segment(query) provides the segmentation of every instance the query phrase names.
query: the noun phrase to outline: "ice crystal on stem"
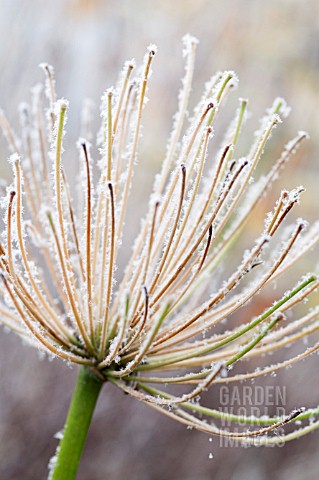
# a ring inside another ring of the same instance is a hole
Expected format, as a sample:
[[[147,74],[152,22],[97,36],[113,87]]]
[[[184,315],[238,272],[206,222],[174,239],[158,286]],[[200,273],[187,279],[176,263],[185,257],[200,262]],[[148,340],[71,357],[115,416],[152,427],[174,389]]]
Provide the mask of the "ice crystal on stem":
[[[249,319],[243,315],[241,324],[217,334],[213,328],[239,311],[250,301],[258,302],[257,294],[293,266],[319,239],[317,224],[304,234],[305,222],[298,221],[278,238],[278,232],[297,203],[304,188],[299,186],[290,191],[283,190],[265,220],[264,230],[245,252],[233,273],[223,279],[218,268],[223,258],[236,255],[232,245],[306,135],[301,131],[287,145],[268,173],[252,182],[256,169],[274,129],[289,113],[284,99],[277,99],[261,121],[247,155],[237,159],[237,146],[246,117],[247,99],[239,99],[238,110],[230,121],[222,145],[211,148],[215,123],[226,99],[237,82],[237,76],[231,71],[216,74],[206,85],[205,91],[189,122],[187,111],[191,89],[197,40],[187,35],[184,40],[185,74],[178,100],[178,106],[161,171],[156,177],[147,213],[134,246],[132,255],[120,281],[116,270],[140,137],[142,120],[151,68],[157,49],[153,44],[148,49],[141,72],[134,77],[135,61],[126,62],[117,86],[106,91],[102,98],[101,116],[102,121],[98,139],[100,158],[95,158],[88,141],[93,139],[90,127],[92,113],[87,103],[83,115],[82,137],[78,143],[81,178],[77,198],[62,166],[69,153],[62,150],[69,105],[65,99],[57,100],[53,67],[42,64],[46,77],[45,86],[33,89],[32,108],[25,104],[21,107],[21,142],[17,139],[4,113],[0,112],[0,124],[8,143],[14,178],[2,203],[5,225],[0,244],[1,293],[2,301],[0,310],[2,323],[44,350],[69,362],[85,366],[131,395],[180,422],[208,433],[242,439],[247,444],[258,435],[258,444],[277,444],[279,437],[266,434],[297,418],[301,421],[318,414],[318,410],[305,411],[297,409],[283,418],[244,418],[199,405],[194,399],[214,384],[255,378],[293,364],[319,349],[319,344],[309,346],[300,354],[274,365],[264,366],[253,371],[232,373],[231,367],[243,358],[274,351],[309,335],[318,329],[318,308],[314,308],[300,318],[283,322],[284,315],[318,288],[319,282],[314,274],[309,274],[256,317]],[[202,415],[249,425],[243,432],[226,431],[202,419]],[[296,438],[318,427],[318,420],[284,435],[285,440]],[[185,385],[187,391],[179,396],[167,392],[166,385]],[[48,104],[44,110],[43,90]],[[269,245],[273,254],[266,255]]]

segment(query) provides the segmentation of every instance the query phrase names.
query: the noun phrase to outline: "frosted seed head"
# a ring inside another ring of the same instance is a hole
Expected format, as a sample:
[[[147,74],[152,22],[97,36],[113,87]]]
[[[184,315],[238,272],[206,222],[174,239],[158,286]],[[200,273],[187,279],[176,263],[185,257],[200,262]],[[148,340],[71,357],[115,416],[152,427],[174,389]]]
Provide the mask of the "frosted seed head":
[[[134,69],[136,66],[136,62],[134,58],[130,59],[132,60],[127,60],[124,65],[124,69],[126,70],[127,69]]]
[[[111,87],[107,89],[105,93],[108,96],[106,97],[111,97],[115,94],[115,90],[114,87]]]
[[[275,113],[275,114],[272,115],[270,123],[274,125],[275,127],[278,124],[282,123],[282,120],[280,116],[278,116],[280,115]]]
[[[69,105],[69,101],[63,98],[62,98],[58,100],[57,101],[55,104],[55,113],[58,115],[61,111],[66,110],[68,109]]]
[[[307,221],[301,218],[298,218],[296,222],[297,226],[301,229],[299,230],[304,230],[308,228],[309,224]]]
[[[47,72],[49,71],[52,75],[54,74],[54,70],[53,66],[47,63],[47,62],[43,62],[39,64],[39,67],[43,69],[43,71]]]
[[[19,154],[17,153],[15,153],[11,155],[10,156],[8,160],[10,164],[14,167],[15,165],[20,163],[21,160]]]
[[[182,38],[183,48],[183,56],[184,58],[188,56],[191,52],[192,49],[199,44],[199,40],[195,37],[189,34],[187,34]]]
[[[248,105],[249,101],[248,98],[239,97],[239,102],[242,104]]]
[[[151,57],[154,57],[158,50],[158,47],[154,44],[150,44],[147,49],[149,53],[150,58]]]
[[[299,137],[301,138],[310,139],[310,134],[308,132],[301,130],[300,130],[297,132]]]
[[[253,166],[253,155],[274,125],[287,115],[285,102],[278,98],[263,121],[260,135],[248,156],[235,160],[227,156],[231,151],[241,106],[234,116],[234,127],[221,143],[225,150],[225,162],[218,173],[215,191],[209,193],[217,166],[213,164],[206,169],[203,144],[213,132],[201,114],[213,119],[211,108],[215,112],[219,103],[237,81],[236,75],[229,71],[219,74],[211,80],[192,117],[188,116],[188,98],[190,94],[196,39],[188,35],[183,38],[186,74],[178,100],[178,107],[162,173],[157,178],[149,204],[149,212],[141,225],[141,235],[132,243],[134,252],[124,282],[116,288],[116,282],[120,277],[115,264],[110,270],[110,191],[114,194],[116,255],[122,262],[121,239],[125,223],[125,209],[133,175],[133,167],[138,157],[138,141],[141,136],[139,102],[141,91],[131,85],[141,88],[146,84],[152,57],[157,50],[153,44],[149,48],[137,82],[125,86],[130,96],[123,95],[123,103],[119,108],[121,89],[135,62],[126,62],[116,89],[107,89],[102,98],[102,127],[100,131],[101,158],[99,166],[102,173],[98,182],[94,180],[93,167],[90,187],[92,191],[92,223],[90,232],[86,222],[88,214],[85,185],[76,178],[78,195],[73,202],[72,182],[70,178],[70,194],[75,228],[73,232],[65,184],[47,195],[46,185],[40,184],[40,201],[37,200],[28,157],[22,162],[26,172],[24,185],[32,189],[24,197],[25,208],[31,194],[35,205],[35,215],[27,207],[23,213],[21,240],[30,246],[33,241],[40,251],[49,250],[54,272],[60,282],[52,293],[54,311],[64,311],[57,317],[77,341],[63,348],[57,347],[56,354],[71,362],[78,353],[78,344],[84,349],[86,336],[78,333],[76,314],[83,314],[82,324],[90,339],[88,311],[92,309],[94,335],[105,326],[106,290],[110,290],[111,323],[105,330],[115,332],[114,337],[106,339],[106,350],[99,356],[106,361],[113,354],[112,364],[108,366],[115,375],[131,368],[133,373],[138,366],[147,366],[158,359],[158,353],[152,351],[159,339],[169,338],[167,346],[163,340],[164,358],[187,353],[190,370],[197,367],[198,354],[191,357],[192,349],[208,348],[215,338],[209,336],[214,321],[220,321],[221,332],[226,338],[234,332],[230,310],[237,312],[250,299],[248,294],[259,293],[268,268],[274,264],[272,256],[251,283],[244,284],[242,291],[237,294],[234,290],[249,270],[261,263],[260,254],[271,237],[267,233],[259,238],[250,250],[244,251],[243,260],[230,276],[219,261],[225,245],[226,257],[236,253],[232,243],[237,231],[232,229],[245,223],[245,215],[250,215],[250,209],[259,195],[266,194],[268,177],[258,178],[256,189],[249,187],[242,206],[240,198],[251,176],[242,171],[245,165]],[[111,96],[120,127],[112,145],[112,184],[104,174],[106,149],[107,115]],[[57,116],[69,106],[64,99],[54,102],[53,69],[45,63],[46,83],[51,89],[49,127],[50,132],[59,125],[51,110],[54,103]],[[34,253],[36,248],[26,248],[32,280],[44,296],[41,277],[47,278],[48,270],[38,268],[46,263],[43,255],[37,263]],[[268,215],[266,224],[270,226],[275,213],[279,218],[283,211],[299,200],[302,186],[292,191],[283,191],[273,213]],[[13,240],[11,255],[17,275],[21,274],[31,293],[31,284],[24,269],[17,241],[15,215],[13,215],[11,236]],[[207,255],[208,267],[204,272],[198,271],[199,262],[204,254],[208,235],[212,237],[212,221],[217,244]],[[179,202],[180,168],[184,171],[187,164],[181,212],[174,233],[172,220]],[[128,348],[124,362],[121,349],[126,347],[144,318],[147,306],[146,325]],[[82,135],[77,144],[81,150],[89,145],[85,139],[91,118],[86,114]],[[92,267],[92,296],[88,298],[88,281],[86,276],[90,253],[95,263]],[[37,140],[32,146],[36,167],[35,180],[42,180],[37,161],[41,158]],[[4,248],[1,252],[2,275],[10,276],[3,265],[7,258],[6,232],[2,235]],[[229,194],[216,217],[212,216],[219,195]],[[149,232],[154,218],[153,247],[147,259]],[[56,149],[56,135],[51,154],[50,171],[54,170]],[[301,131],[288,147],[293,151],[305,133]],[[49,218],[51,230],[42,212],[47,209],[46,204],[52,209]],[[15,190],[10,187],[3,205],[7,209],[10,198]],[[219,373],[221,382],[229,370],[224,365]],[[274,246],[274,258],[283,251],[279,243]],[[9,292],[3,292],[4,301],[12,307]],[[162,323],[159,318],[166,302],[169,304]],[[62,215],[55,207],[59,192]],[[46,330],[37,327],[35,331],[48,338]],[[156,219],[152,216],[161,199],[161,206]],[[234,189],[227,192],[228,186],[239,177]],[[67,274],[63,280],[60,255]],[[210,359],[201,372],[208,375]],[[296,234],[296,225],[291,225],[289,235]],[[10,161],[14,166],[19,158],[16,154]],[[51,275],[49,292],[56,281]],[[281,313],[270,316],[272,321],[281,317]],[[74,295],[74,311],[68,298]],[[38,116],[34,118],[36,140]],[[104,276],[104,286],[100,282],[102,269]],[[35,220],[44,228],[36,229]],[[241,105],[248,103],[246,99],[240,99]],[[84,264],[83,276],[79,259]],[[159,369],[163,366],[160,352]],[[287,229],[281,236],[287,239]],[[160,268],[161,257],[166,260]],[[85,351],[85,359],[92,357]],[[229,331],[224,330],[227,320]],[[78,247],[74,237],[78,234]],[[26,127],[29,120],[23,117]],[[300,237],[303,249],[306,244]],[[172,400],[170,409],[176,405]],[[314,240],[309,235],[308,243]],[[200,399],[194,396],[193,403]],[[156,285],[156,274],[160,276]]]
[[[273,112],[277,113],[280,117],[284,118],[288,117],[291,111],[291,108],[287,103],[285,99],[281,97],[276,97],[272,106],[268,111],[269,113]]]
[[[85,138],[81,137],[80,136],[76,143],[77,148],[81,150],[86,143],[87,143]]]

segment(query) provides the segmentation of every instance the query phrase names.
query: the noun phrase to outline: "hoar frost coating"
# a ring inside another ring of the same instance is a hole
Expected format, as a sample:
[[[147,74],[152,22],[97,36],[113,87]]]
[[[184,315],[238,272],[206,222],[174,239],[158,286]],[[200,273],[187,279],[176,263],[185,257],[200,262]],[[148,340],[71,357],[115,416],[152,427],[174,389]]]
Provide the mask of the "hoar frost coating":
[[[318,308],[312,308],[301,317],[284,322],[286,312],[302,302],[319,287],[315,274],[306,275],[256,317],[250,319],[243,315],[240,325],[231,326],[232,316],[251,301],[257,301],[259,292],[293,267],[299,259],[315,246],[319,238],[318,222],[304,234],[306,223],[301,220],[282,228],[304,190],[301,185],[290,191],[283,190],[265,220],[264,229],[243,253],[241,262],[228,277],[222,274],[220,266],[223,259],[236,254],[233,248],[238,236],[307,134],[299,131],[264,175],[255,178],[256,169],[274,129],[290,113],[284,99],[277,98],[260,123],[247,154],[241,157],[237,155],[241,131],[247,117],[247,100],[242,98],[219,147],[214,147],[214,125],[228,96],[239,81],[233,71],[219,72],[207,82],[203,96],[188,121],[188,104],[192,84],[197,40],[188,35],[184,39],[185,74],[178,98],[178,106],[160,173],[156,175],[148,210],[122,278],[116,267],[123,240],[123,230],[141,133],[141,126],[152,62],[157,50],[153,44],[149,47],[141,69],[134,78],[135,66],[134,60],[126,62],[116,87],[106,90],[101,100],[101,127],[97,136],[98,154],[90,142],[94,138],[91,131],[92,105],[87,100],[83,110],[81,136],[78,142],[80,173],[74,194],[63,166],[68,154],[62,150],[69,102],[56,96],[53,67],[41,64],[46,76],[45,89],[38,85],[32,90],[32,106],[22,105],[20,111],[22,134],[19,141],[4,114],[0,111],[0,124],[8,143],[14,179],[3,199],[4,225],[0,246],[1,292],[2,301],[0,309],[2,323],[45,351],[69,362],[86,366],[128,393],[180,422],[211,434],[228,436],[250,444],[273,444],[298,437],[319,427],[319,421],[303,422],[318,415],[318,409],[297,409],[283,418],[245,418],[199,405],[199,395],[215,383],[227,383],[273,373],[306,357],[319,349],[318,343],[308,347],[302,353],[278,363],[239,373],[230,372],[234,364],[242,359],[271,352],[308,337],[319,328]],[[258,426],[237,432],[211,425],[206,417]],[[292,432],[280,437],[266,434],[297,418],[301,425]],[[165,388],[171,385],[190,386],[186,392],[177,397]],[[214,327],[227,321],[227,330],[217,334]]]

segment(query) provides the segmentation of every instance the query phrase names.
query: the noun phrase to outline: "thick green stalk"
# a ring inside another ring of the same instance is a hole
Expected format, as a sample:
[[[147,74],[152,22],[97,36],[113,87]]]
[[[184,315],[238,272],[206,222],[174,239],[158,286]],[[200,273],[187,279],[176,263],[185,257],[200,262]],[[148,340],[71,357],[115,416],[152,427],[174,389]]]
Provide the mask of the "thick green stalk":
[[[85,443],[94,410],[103,382],[100,378],[89,369],[85,367],[81,367],[79,371],[78,377],[70,406],[64,429],[63,436],[57,451],[57,457],[55,465],[52,466],[52,480],[72,480],[76,478],[78,466]]]

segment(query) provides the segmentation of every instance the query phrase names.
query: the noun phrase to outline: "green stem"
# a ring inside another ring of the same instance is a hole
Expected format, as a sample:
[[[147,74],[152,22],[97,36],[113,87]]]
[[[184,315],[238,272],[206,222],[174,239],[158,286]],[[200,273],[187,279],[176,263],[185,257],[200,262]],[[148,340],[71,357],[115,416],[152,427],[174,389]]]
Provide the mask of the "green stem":
[[[52,480],[71,480],[76,478],[78,466],[85,443],[94,410],[103,382],[98,376],[89,369],[85,367],[81,367],[79,371],[77,382],[74,391],[63,433],[63,437],[58,448],[56,462],[52,468]]]

